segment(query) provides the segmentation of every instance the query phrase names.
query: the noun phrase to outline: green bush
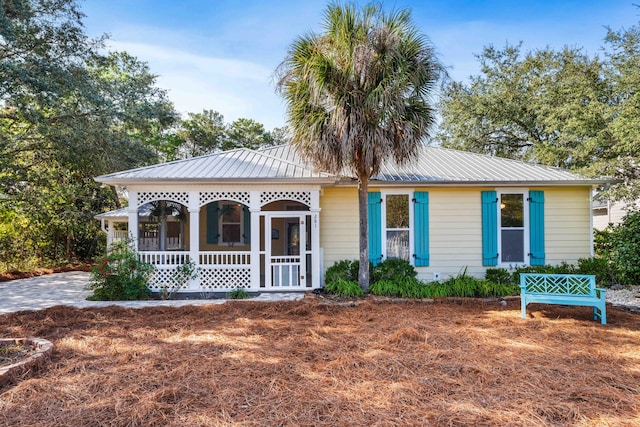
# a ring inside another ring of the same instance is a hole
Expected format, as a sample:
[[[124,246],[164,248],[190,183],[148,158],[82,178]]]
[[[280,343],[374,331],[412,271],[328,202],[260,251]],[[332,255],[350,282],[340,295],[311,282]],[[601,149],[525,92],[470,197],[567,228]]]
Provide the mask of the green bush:
[[[406,279],[415,279],[417,276],[417,272],[413,266],[406,260],[398,259],[387,259],[372,268],[370,275],[371,277],[371,283],[375,283],[382,280],[400,281]]]
[[[92,269],[90,282],[87,288],[93,291],[92,300],[131,300],[144,299],[149,297],[148,281],[154,270],[153,266],[139,260],[128,239],[124,239],[113,244],[105,257],[99,259],[97,266]]]
[[[379,280],[371,285],[369,290],[371,294],[382,296],[408,298],[424,298],[426,295],[426,286],[420,281],[412,277],[407,277],[396,280],[386,279]]]
[[[338,279],[328,283],[325,287],[325,291],[331,294],[337,295],[345,297],[356,297],[365,296],[357,281],[341,279]]]
[[[509,273],[506,269],[502,268],[490,268],[486,270],[485,279],[491,282],[499,284],[515,284],[513,281],[513,277],[511,273]]]
[[[227,293],[227,299],[231,299],[235,300],[246,299],[250,298],[250,296],[248,292],[242,288],[237,288]]]
[[[616,283],[616,274],[611,263],[608,259],[594,257],[584,258],[578,260],[578,265],[577,274],[594,275],[596,276],[596,282],[599,287],[608,287]]]
[[[594,229],[594,252],[597,257],[606,259],[610,259],[613,246],[613,235],[615,228],[611,225],[604,230],[600,230]]]
[[[355,260],[342,260],[337,262],[332,266],[328,268],[325,274],[325,284],[327,285],[339,280],[343,280],[352,281],[358,282],[359,261]]]
[[[628,212],[624,218],[622,223],[615,228],[612,237],[612,244],[611,259],[615,266],[621,284],[628,285],[636,285],[640,284],[640,211]]]
[[[463,274],[451,278],[443,282],[432,282],[426,286],[426,296],[431,297],[500,297],[510,295],[518,295],[520,290],[518,286],[508,283],[497,283],[487,280],[480,279]]]

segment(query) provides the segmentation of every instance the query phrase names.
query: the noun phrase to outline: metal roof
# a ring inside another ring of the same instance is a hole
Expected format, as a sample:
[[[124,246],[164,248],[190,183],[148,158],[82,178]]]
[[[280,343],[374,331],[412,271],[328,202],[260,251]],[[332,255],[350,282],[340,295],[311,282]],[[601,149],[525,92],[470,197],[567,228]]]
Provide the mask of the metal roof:
[[[394,161],[386,161],[381,165],[380,173],[372,180],[387,183],[437,183],[512,184],[526,183],[531,184],[537,183],[544,184],[558,183],[567,184],[598,184],[608,182],[608,180],[586,178],[563,169],[532,164],[519,161],[433,146],[422,145],[415,160],[402,166],[397,165]],[[300,164],[305,164],[289,145],[282,145],[261,150],[263,152]],[[345,170],[341,175],[350,176],[349,172]]]
[[[112,183],[121,183],[147,181],[205,181],[234,180],[288,180],[326,179],[335,180],[329,174],[314,171],[300,163],[293,163],[278,157],[271,156],[267,153],[242,148],[223,152],[150,166],[99,176],[95,178],[97,182]]]
[[[516,185],[520,184],[563,185],[567,184],[580,185],[602,184],[611,181],[604,179],[590,179],[559,168],[531,164],[519,161],[432,146],[422,145],[419,150],[417,158],[401,167],[392,161],[383,162],[380,172],[373,180],[381,184],[386,183],[390,185],[425,183],[434,184]],[[335,183],[340,177],[317,171],[303,161],[288,144],[255,151],[244,148],[104,175],[97,177],[96,181],[113,184],[124,184],[134,182],[180,181],[214,182],[225,181],[281,181],[300,182],[308,181]],[[344,170],[342,183],[351,183],[350,173]]]
[[[109,220],[124,219],[128,218],[128,212],[127,208],[122,208],[114,210],[98,214],[93,217],[96,219],[105,219]]]

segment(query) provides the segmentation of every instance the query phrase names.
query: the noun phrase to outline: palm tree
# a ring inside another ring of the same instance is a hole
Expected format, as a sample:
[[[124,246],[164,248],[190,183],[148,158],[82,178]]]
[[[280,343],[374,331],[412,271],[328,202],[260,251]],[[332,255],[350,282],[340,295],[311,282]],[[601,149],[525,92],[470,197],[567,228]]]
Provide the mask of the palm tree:
[[[385,14],[379,4],[368,4],[358,11],[353,3],[342,5],[332,2],[324,13],[324,33],[301,36],[293,42],[285,58],[276,71],[278,87],[287,104],[288,124],[292,133],[291,144],[299,155],[319,169],[334,173],[352,173],[358,178],[360,259],[359,284],[367,292],[369,283],[367,195],[369,180],[377,175],[382,161],[391,157],[400,165],[415,158],[422,140],[430,133],[435,121],[435,111],[432,98],[438,82],[444,71],[429,40],[418,32],[411,19],[410,11],[404,10]]]

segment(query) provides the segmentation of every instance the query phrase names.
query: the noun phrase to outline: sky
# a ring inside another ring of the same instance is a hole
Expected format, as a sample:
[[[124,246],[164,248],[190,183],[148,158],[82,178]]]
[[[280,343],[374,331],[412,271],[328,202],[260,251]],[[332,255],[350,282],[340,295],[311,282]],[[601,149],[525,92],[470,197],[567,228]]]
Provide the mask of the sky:
[[[312,32],[322,32],[323,13],[328,0],[262,0],[79,0],[80,9],[87,15],[84,19],[86,33],[93,38],[107,33],[109,50],[126,51],[148,64],[152,73],[158,75],[157,86],[166,90],[176,109],[183,115],[208,109],[220,112],[228,123],[243,117],[259,121],[268,130],[286,125],[285,105],[275,90],[274,71],[284,58],[290,45],[297,37]],[[384,9],[410,9],[417,28],[431,40],[441,62],[447,67],[450,77],[456,81],[463,81],[480,72],[476,56],[487,46],[503,47],[507,44],[523,43],[523,51],[568,46],[581,48],[590,55],[598,54],[608,27],[618,30],[639,24],[640,9],[633,6],[633,0],[531,1],[420,0],[383,1]]]

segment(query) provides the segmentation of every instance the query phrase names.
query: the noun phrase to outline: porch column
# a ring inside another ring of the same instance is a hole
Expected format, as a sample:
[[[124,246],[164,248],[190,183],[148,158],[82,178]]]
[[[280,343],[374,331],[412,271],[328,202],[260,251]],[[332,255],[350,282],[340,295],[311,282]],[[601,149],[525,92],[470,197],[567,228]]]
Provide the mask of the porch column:
[[[130,189],[129,194],[128,219],[128,235],[131,240],[133,247],[136,252],[138,251],[138,232],[138,202],[137,191],[131,191]]]
[[[251,216],[251,225],[250,260],[251,268],[250,285],[251,289],[259,290],[260,286],[260,241],[262,236],[260,234],[260,214],[261,210],[260,205],[260,191],[250,191],[250,198],[249,209]]]
[[[200,266],[200,259],[199,254],[200,250],[199,246],[200,240],[199,236],[200,226],[200,215],[199,196],[199,192],[195,191],[191,191],[189,194],[188,210],[189,214],[189,255],[191,259],[195,264],[197,268]],[[194,289],[198,289],[200,286],[200,281],[199,277],[197,277],[189,282],[189,288]]]
[[[310,211],[312,224],[311,225],[311,232],[312,268],[312,289],[319,288],[322,286],[320,280],[320,273],[321,269],[320,260],[320,210],[319,200],[320,190],[311,191],[311,204]]]

